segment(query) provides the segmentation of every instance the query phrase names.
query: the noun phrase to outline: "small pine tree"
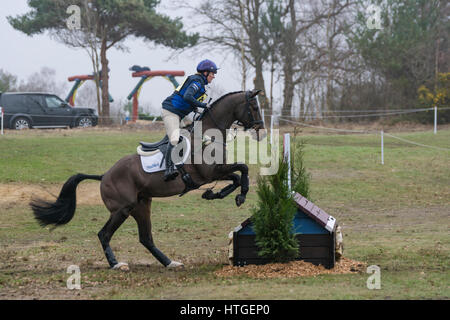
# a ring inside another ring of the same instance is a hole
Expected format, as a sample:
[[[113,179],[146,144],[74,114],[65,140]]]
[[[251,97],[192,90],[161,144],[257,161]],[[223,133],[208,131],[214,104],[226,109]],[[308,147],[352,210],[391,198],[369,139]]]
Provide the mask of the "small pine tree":
[[[256,237],[256,243],[259,248],[258,254],[275,262],[284,262],[295,259],[299,253],[299,246],[294,234],[292,233],[293,219],[297,209],[292,198],[287,182],[289,169],[288,164],[282,159],[277,173],[270,176],[258,176],[257,189],[258,198],[257,207],[253,209],[253,213],[252,220]],[[292,190],[308,197],[310,192],[309,184],[310,180],[310,176],[306,171],[303,161],[304,142],[302,140],[298,146],[293,147],[293,155],[291,165],[292,174],[291,175]]]
[[[291,231],[292,227],[293,218],[296,212],[296,208],[291,198],[290,192],[287,184],[288,166],[286,162],[280,161],[278,172],[275,175],[259,177],[257,189],[258,201],[258,207],[253,210],[252,220],[256,236],[256,243],[259,248],[258,254],[273,261],[278,262],[288,261],[297,257],[298,253],[298,244],[294,236]]]
[[[291,168],[292,172],[291,176],[292,178],[292,190],[300,194],[306,198],[310,198],[310,184],[311,176],[307,171],[304,165],[304,159],[303,161],[304,153],[305,143],[302,139],[299,143],[294,143],[294,146],[292,154],[292,164]]]

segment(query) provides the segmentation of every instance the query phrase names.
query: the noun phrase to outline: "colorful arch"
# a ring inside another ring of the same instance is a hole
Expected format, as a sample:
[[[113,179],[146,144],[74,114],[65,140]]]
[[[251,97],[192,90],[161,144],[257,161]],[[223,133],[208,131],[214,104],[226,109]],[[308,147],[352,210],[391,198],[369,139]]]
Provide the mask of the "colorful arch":
[[[145,67],[134,66],[130,68],[130,71],[135,71],[132,73],[132,77],[140,77],[141,79],[135,87],[128,96],[127,99],[129,100],[133,99],[133,108],[132,117],[131,121],[135,122],[138,117],[138,100],[143,84],[154,77],[160,76],[166,79],[172,83],[175,88],[179,86],[179,84],[175,78],[177,76],[184,76],[186,72],[182,71],[178,71],[160,70],[151,71],[149,67]]]
[[[75,98],[78,90],[86,80],[95,80],[95,79],[94,75],[77,75],[75,76],[69,77],[68,80],[70,82],[75,81],[75,82],[68,95],[65,100],[67,102],[73,107],[75,104]],[[109,98],[109,102],[113,102],[114,101],[111,95],[108,93]],[[102,86],[102,82],[100,79],[100,87]]]

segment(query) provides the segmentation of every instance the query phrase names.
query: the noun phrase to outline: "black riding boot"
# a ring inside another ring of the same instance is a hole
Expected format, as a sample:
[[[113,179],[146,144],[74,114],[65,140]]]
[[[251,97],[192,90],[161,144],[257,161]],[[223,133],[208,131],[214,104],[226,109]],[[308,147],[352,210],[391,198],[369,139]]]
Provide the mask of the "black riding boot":
[[[175,179],[178,175],[178,173],[173,162],[171,158],[171,152],[174,146],[169,142],[168,145],[165,156],[165,160],[166,168],[164,176],[164,181],[167,181]]]

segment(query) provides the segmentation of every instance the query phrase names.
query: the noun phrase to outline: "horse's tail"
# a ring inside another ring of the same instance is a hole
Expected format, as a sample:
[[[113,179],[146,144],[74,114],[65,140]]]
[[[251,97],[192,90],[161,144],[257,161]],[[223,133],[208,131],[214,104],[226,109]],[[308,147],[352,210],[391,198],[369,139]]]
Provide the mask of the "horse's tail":
[[[86,179],[102,180],[103,175],[87,175],[79,173],[69,178],[63,186],[57,199],[54,203],[39,199],[32,200],[30,203],[32,209],[35,217],[41,226],[52,224],[56,226],[54,227],[68,223],[73,217],[76,209],[76,188],[80,182]]]

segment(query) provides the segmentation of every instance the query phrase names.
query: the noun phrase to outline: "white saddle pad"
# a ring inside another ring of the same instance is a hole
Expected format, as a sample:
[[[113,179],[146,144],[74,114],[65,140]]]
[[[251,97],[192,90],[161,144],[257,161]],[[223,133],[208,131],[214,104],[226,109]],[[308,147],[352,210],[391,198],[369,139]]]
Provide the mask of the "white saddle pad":
[[[164,157],[163,153],[159,151],[152,155],[144,156],[146,155],[140,155],[141,162],[143,170],[148,173],[163,171],[166,169],[165,161],[161,161]],[[191,151],[191,147],[190,140],[183,135],[183,141],[179,145],[174,148],[180,147],[185,141],[185,146],[186,152],[183,153],[183,158],[179,161],[174,164],[179,165],[185,163],[189,156]],[[137,148],[140,149],[140,146]]]
[[[141,163],[144,171],[148,173],[151,173],[165,170],[166,166],[165,165],[165,161],[162,161],[163,157],[163,153],[159,152],[155,154],[150,156],[140,156],[141,160]]]

